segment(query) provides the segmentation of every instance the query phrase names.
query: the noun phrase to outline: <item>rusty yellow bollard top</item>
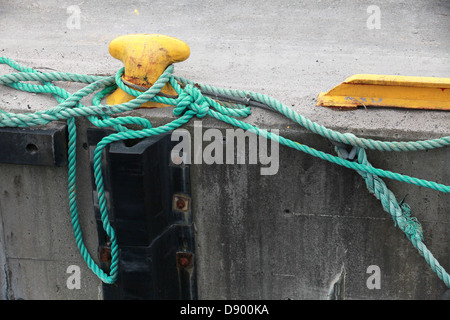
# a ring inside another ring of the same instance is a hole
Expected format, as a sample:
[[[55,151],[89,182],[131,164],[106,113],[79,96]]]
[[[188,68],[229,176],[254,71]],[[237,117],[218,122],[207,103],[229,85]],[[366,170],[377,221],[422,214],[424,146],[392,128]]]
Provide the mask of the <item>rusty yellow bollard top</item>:
[[[122,77],[125,84],[131,85],[134,89],[151,87],[154,83],[169,65],[186,60],[190,54],[189,46],[184,42],[178,39],[168,36],[157,34],[132,34],[118,37],[111,41],[109,48],[110,54],[115,58],[122,61],[124,65],[124,73]],[[107,98],[107,104],[111,105],[125,103],[135,98],[119,88]],[[171,85],[167,83],[160,92],[172,96],[178,95]],[[151,108],[165,107],[166,105],[153,102],[147,102],[140,107]]]

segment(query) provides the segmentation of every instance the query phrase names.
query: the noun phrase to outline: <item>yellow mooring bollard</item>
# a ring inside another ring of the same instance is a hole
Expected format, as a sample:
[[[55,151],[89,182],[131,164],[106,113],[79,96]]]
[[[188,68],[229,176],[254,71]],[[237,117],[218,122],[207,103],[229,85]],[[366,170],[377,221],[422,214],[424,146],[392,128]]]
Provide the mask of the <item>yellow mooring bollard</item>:
[[[342,83],[325,93],[320,93],[317,100],[317,106],[331,107],[343,110],[356,108],[359,106],[403,108],[438,110],[450,110],[450,78],[419,77],[386,75],[380,75],[360,74],[349,77]]]
[[[121,80],[128,86],[137,90],[144,91],[152,86],[153,84],[170,64],[176,63],[186,60],[190,54],[190,48],[186,43],[178,39],[164,35],[154,34],[134,34],[121,36],[112,40],[109,46],[109,51],[112,56],[124,63],[124,73]],[[136,98],[117,88],[107,99],[107,104],[111,105],[124,103]],[[171,85],[167,83],[162,89],[161,93],[171,96],[176,96],[177,94]],[[148,102],[140,106],[144,108],[150,108],[167,107],[162,103]]]

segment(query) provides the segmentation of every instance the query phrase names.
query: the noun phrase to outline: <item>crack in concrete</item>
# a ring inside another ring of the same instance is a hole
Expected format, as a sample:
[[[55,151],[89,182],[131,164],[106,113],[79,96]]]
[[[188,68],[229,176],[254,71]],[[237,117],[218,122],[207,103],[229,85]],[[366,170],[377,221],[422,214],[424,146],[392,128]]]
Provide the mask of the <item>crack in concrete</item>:
[[[329,300],[344,300],[345,296],[345,284],[346,270],[344,264],[343,264],[340,272],[333,280],[331,284],[329,292],[327,298]]]

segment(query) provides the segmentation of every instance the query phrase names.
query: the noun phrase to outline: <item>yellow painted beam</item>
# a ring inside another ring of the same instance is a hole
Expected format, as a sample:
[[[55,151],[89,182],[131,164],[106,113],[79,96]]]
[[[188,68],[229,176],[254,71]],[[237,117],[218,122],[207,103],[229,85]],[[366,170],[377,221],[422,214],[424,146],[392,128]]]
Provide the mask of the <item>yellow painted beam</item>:
[[[402,108],[440,110],[450,110],[450,78],[419,77],[386,75],[358,74],[348,78],[342,83],[327,92],[320,93],[317,100],[317,106],[337,108],[342,110],[356,108],[361,106],[368,107],[379,107]]]

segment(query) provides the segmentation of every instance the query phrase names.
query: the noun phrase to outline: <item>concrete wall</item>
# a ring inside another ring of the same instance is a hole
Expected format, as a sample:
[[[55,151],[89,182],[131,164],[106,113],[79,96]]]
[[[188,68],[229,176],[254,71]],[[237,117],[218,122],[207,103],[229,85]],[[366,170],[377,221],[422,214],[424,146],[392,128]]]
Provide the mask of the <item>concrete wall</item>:
[[[369,31],[366,26],[368,1],[278,1],[261,5],[255,1],[225,2],[180,2],[176,4],[136,2],[128,4],[111,1],[101,7],[91,0],[81,3],[81,29],[68,29],[66,23],[70,1],[41,1],[19,2],[6,0],[0,6],[0,54],[35,68],[94,74],[113,74],[122,64],[108,56],[108,41],[121,34],[140,32],[169,34],[185,41],[191,46],[191,58],[176,66],[176,74],[204,83],[267,93],[314,121],[337,130],[380,139],[417,140],[449,135],[449,112],[372,109],[341,113],[314,107],[316,96],[356,73],[374,73],[447,77],[450,72],[448,1],[379,1],[383,28]],[[193,209],[196,228],[198,289],[200,299],[326,299],[334,281],[345,269],[345,299],[440,299],[446,288],[376,200],[367,190],[361,177],[354,172],[281,146],[279,172],[272,176],[261,176],[259,165],[193,165],[191,170]],[[0,298],[5,299],[98,299],[102,298],[101,283],[85,265],[76,247],[68,211],[66,168],[41,167],[0,164]],[[424,228],[424,241],[444,268],[450,269],[450,256],[447,249],[450,199],[448,195],[402,183],[384,180],[400,200],[404,195]],[[449,149],[405,153],[369,152],[369,160],[374,166],[447,184],[450,180],[448,166]],[[97,247],[86,133],[89,122],[80,118],[78,147],[80,219],[89,251],[95,256]],[[331,144],[271,112],[255,110],[246,121],[267,129],[279,129],[281,135],[296,139],[323,151],[332,152]],[[0,109],[14,112],[44,110],[56,103],[49,97],[20,93],[8,88],[0,88]],[[130,113],[148,118],[157,126],[174,118],[168,110],[140,110]],[[367,268],[372,265],[380,266],[382,289],[367,289]],[[81,267],[81,289],[68,290],[66,283],[70,264]],[[202,127],[229,128],[214,120],[205,118]],[[60,83],[72,93],[80,87],[72,83]],[[12,71],[0,65],[1,74]],[[193,122],[186,127],[193,133]],[[30,23],[22,24],[24,15]]]
[[[345,299],[439,299],[445,290],[445,286],[433,272],[373,196],[369,194],[361,177],[355,172],[312,157],[286,147],[281,147],[279,169],[276,175],[261,176],[260,165],[192,165],[191,174],[193,210],[196,229],[196,257],[199,295],[200,299],[327,299],[334,280],[345,269]],[[1,164],[2,173],[0,210],[2,221],[2,255],[4,271],[2,275],[2,297],[9,299],[101,299],[101,283],[85,265],[76,247],[68,213],[66,168],[41,167]],[[445,239],[449,220],[448,213],[449,197],[437,192],[387,180],[388,186],[401,198],[408,193],[407,201],[424,228],[425,242],[444,267],[450,263]],[[447,181],[449,177],[447,165],[448,149],[441,149],[426,152],[402,153],[371,153],[369,158],[373,165],[438,181]],[[79,201],[82,226],[89,250],[95,257],[97,249],[97,236],[94,222],[87,150],[83,148],[87,123],[83,120],[79,129]],[[328,141],[298,128],[282,134],[324,151],[332,152],[332,145]],[[81,267],[82,286],[80,290],[68,290],[66,282],[70,275],[65,272],[71,264]],[[379,266],[381,273],[381,290],[369,290],[366,284],[368,277],[367,268],[372,265]],[[204,129],[217,126],[216,122],[203,120]],[[193,133],[192,123],[187,127]]]
[[[345,268],[345,299],[439,299],[445,288],[399,229],[394,227],[392,219],[381,207],[381,203],[369,194],[363,180],[357,173],[311,157],[287,148],[280,148],[280,172],[273,176],[261,176],[257,165],[193,166],[195,210],[199,263],[200,296],[222,299],[326,299],[334,280]],[[445,266],[449,264],[446,241],[436,241],[440,236],[445,238],[448,221],[449,196],[391,181],[385,181],[397,195],[399,200],[408,193],[406,201],[411,204],[414,213],[423,224],[426,241]],[[370,161],[376,166],[388,167],[393,170],[444,181],[449,177],[447,162],[448,149],[408,154],[370,154]],[[326,151],[332,152],[332,144],[300,129],[287,135]],[[381,271],[381,290],[369,290],[365,283],[371,274],[367,272],[370,265],[377,265]],[[433,167],[426,166],[427,159],[433,159]]]
[[[97,299],[102,297],[100,280],[87,268],[77,248],[70,218],[67,187],[67,167],[46,167],[26,165],[1,164],[1,190],[0,211],[2,231],[0,241],[2,250],[1,298],[6,299]],[[97,232],[94,215],[88,152],[83,147],[83,130],[80,131],[78,166],[79,174],[78,184],[80,219],[86,243],[93,256],[97,259]],[[81,289],[68,290],[67,280],[71,274],[67,273],[67,269],[73,265],[80,267],[81,273]]]

